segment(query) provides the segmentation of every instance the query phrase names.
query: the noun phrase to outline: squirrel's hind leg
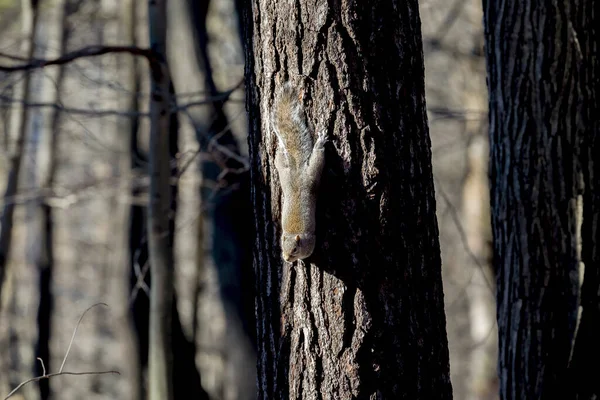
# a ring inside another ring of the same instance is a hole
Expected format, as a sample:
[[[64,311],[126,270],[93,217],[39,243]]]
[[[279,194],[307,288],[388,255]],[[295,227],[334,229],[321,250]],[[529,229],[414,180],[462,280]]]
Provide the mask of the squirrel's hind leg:
[[[325,149],[324,147],[327,140],[327,135],[325,131],[321,131],[313,147],[306,171],[307,173],[307,179],[309,182],[312,189],[316,189],[320,181],[321,175],[324,167],[325,161]]]

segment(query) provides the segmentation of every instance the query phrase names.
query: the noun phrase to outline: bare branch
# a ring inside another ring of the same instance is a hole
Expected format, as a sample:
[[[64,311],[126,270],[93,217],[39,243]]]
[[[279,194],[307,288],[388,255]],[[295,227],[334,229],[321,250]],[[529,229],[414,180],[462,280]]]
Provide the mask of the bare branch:
[[[228,169],[222,166],[222,167],[226,169],[231,173],[242,173],[249,170],[250,167],[247,158],[239,155],[225,146],[221,145],[218,141],[228,130],[232,125],[244,112],[239,112],[235,117],[230,120],[224,128],[210,139],[207,147],[208,152],[212,153],[213,150],[217,150],[223,155],[238,162],[242,165],[242,168],[236,170]],[[201,150],[199,149],[195,151],[192,157],[185,162],[178,172],[178,178],[180,178],[195,160],[198,155],[201,154]],[[193,124],[193,118],[187,110],[183,111]],[[235,88],[231,89],[235,91]]]
[[[80,58],[94,57],[111,53],[126,53],[145,57],[150,61],[154,61],[154,54],[152,50],[133,46],[105,46],[95,45],[82,48],[54,59],[31,59],[31,61],[25,64],[12,66],[0,65],[0,72],[6,72],[27,71],[53,65],[61,65],[69,63]],[[18,57],[0,52],[0,57],[12,59],[19,59]]]
[[[172,111],[186,111],[190,108],[196,106],[204,105],[208,103],[223,101],[223,102],[227,101],[234,92],[243,85],[244,81],[243,79],[230,89],[221,93],[215,94],[208,102],[205,100],[193,101],[174,108]]]
[[[40,381],[44,379],[48,379],[52,377],[64,375],[96,375],[113,374],[120,375],[119,371],[112,370],[104,371],[71,372],[67,371],[63,371],[63,369],[69,354],[77,331],[86,313],[91,309],[97,306],[102,305],[108,307],[108,305],[104,303],[96,303],[86,309],[81,315],[73,332],[69,345],[62,363],[59,372],[46,374],[44,363],[42,359],[38,357],[38,359],[42,365],[43,375],[26,380],[22,382],[9,393],[3,400],[7,400],[20,390],[24,386],[29,383]]]
[[[142,269],[139,268],[139,261],[134,264],[136,279],[136,283],[130,294],[129,303],[131,305],[137,296],[137,295],[140,290],[145,293],[149,298],[150,294],[150,289],[144,280],[146,276],[149,269],[149,262],[146,260]]]
[[[35,358],[41,363],[42,370],[43,372],[42,374],[43,376],[46,375],[46,371],[44,363],[42,358],[38,357]]]
[[[146,113],[130,112],[118,110],[104,109],[98,109],[65,107],[64,105],[57,103],[29,102],[19,99],[15,99],[11,97],[3,95],[0,95],[0,108],[9,108],[15,103],[25,107],[36,108],[51,108],[66,113],[80,115],[84,115],[93,117],[118,116],[129,118],[138,116],[141,117],[146,117],[150,115]]]
[[[149,117],[150,113],[135,112],[131,112],[112,109],[96,109],[71,107],[67,107],[58,103],[28,102],[21,99],[17,99],[0,94],[0,108],[10,108],[14,103],[33,108],[51,108],[66,113],[94,117],[117,116],[128,118],[135,117]],[[237,85],[228,90],[211,97],[182,104],[171,108],[170,112],[185,112],[190,108],[207,105],[218,102],[223,102],[228,101],[231,95],[239,88],[241,81]]]
[[[495,292],[492,284],[487,277],[484,270],[484,266],[471,248],[468,241],[467,236],[457,211],[446,192],[444,190],[437,178],[434,175],[434,179],[436,190],[441,196],[445,203],[459,234],[460,240],[466,253],[471,259],[483,275],[484,280],[487,287],[490,291],[490,293],[493,297]],[[449,302],[449,308],[452,308],[455,303],[462,295],[474,277],[474,272],[460,291],[460,294],[451,302]]]
[[[24,386],[29,383],[51,378],[52,377],[64,375],[96,375],[113,374],[120,375],[120,371],[110,370],[108,371],[98,371],[76,372],[70,372],[66,371],[64,372],[52,373],[45,375],[31,378],[21,383],[7,395],[4,399],[5,400],[9,399],[11,397],[19,390]]]
[[[64,358],[59,370],[59,373],[62,373],[65,364],[71,349],[74,340],[78,329],[86,313],[91,309],[97,306],[102,305],[106,307],[108,307],[109,306],[105,303],[96,303],[86,309],[80,317],[76,326],[74,330]]]

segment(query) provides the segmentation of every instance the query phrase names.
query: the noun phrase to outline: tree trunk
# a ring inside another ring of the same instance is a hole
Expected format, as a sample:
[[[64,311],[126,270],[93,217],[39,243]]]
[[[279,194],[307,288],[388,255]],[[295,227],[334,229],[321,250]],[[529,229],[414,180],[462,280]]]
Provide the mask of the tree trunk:
[[[172,310],[174,295],[174,264],[173,245],[170,234],[171,204],[171,173],[169,145],[170,99],[170,82],[166,59],[166,0],[149,0],[149,10],[150,44],[157,59],[151,62],[151,121],[149,163],[150,186],[148,216],[148,241],[150,268],[152,279],[150,299],[149,346],[149,368],[148,375],[150,400],[173,400],[173,370],[171,334]]]
[[[13,122],[18,126],[15,149],[11,160],[9,173],[5,190],[2,215],[0,222],[0,303],[3,298],[2,289],[6,275],[13,234],[13,221],[20,173],[22,165],[23,154],[25,150],[27,131],[29,124],[29,107],[22,105],[15,105],[14,114]],[[37,1],[22,0],[23,34],[28,38],[23,42],[24,51],[27,55],[27,60],[32,60],[35,49],[35,35],[39,18]],[[29,103],[32,72],[26,70],[23,82],[23,104]]]
[[[114,224],[113,242],[117,250],[112,256],[111,268],[118,284],[112,287],[113,299],[118,306],[113,312],[119,328],[118,332],[123,343],[123,363],[121,372],[128,385],[127,393],[131,400],[145,400],[143,372],[140,357],[141,350],[137,335],[133,312],[138,296],[131,300],[132,292],[130,280],[132,261],[141,245],[137,241],[143,234],[145,226],[144,221],[143,208],[134,201],[130,204],[124,200],[136,198],[140,193],[131,177],[141,169],[141,160],[137,145],[138,138],[139,116],[134,114],[140,112],[140,63],[144,61],[127,54],[122,58],[120,72],[128,95],[120,96],[119,104],[122,109],[132,113],[132,117],[119,119],[118,124],[121,134],[118,145],[121,152],[127,152],[129,157],[123,157],[121,153],[115,159],[115,171],[121,175],[119,193],[115,198],[116,217]],[[120,15],[119,38],[124,45],[139,46],[136,31],[139,27],[138,7],[145,5],[135,0],[125,0],[119,5]],[[145,315],[148,316],[148,305],[146,301]],[[131,242],[137,243],[135,248],[131,249]],[[147,323],[143,332],[148,335]],[[144,259],[147,260],[147,245]]]
[[[496,367],[498,340],[495,311],[495,287],[493,283],[494,274],[490,264],[491,236],[489,207],[488,164],[488,137],[482,134],[472,138],[467,149],[468,172],[464,180],[462,206],[462,222],[464,226],[464,232],[469,251],[468,256],[463,262],[469,267],[470,278],[466,285],[465,292],[468,297],[471,340],[470,365],[470,369],[468,377],[470,400],[494,400],[498,398],[498,378]]]
[[[596,292],[583,303],[592,326],[583,329],[588,333],[598,330],[598,251],[596,246],[598,215],[597,173],[593,175],[594,161],[589,152],[597,142],[598,122],[597,92],[598,84],[596,17],[593,0],[530,2],[515,0],[500,2],[483,0],[490,106],[490,150],[491,206],[498,305],[500,394],[502,399],[592,398],[590,391],[583,396],[582,374],[573,374],[575,381],[570,381],[569,368],[574,343],[580,340],[584,319],[577,335],[580,261],[584,261],[586,269],[584,285]],[[597,336],[591,349],[577,349],[573,359],[594,348],[593,361],[585,370],[596,383],[599,371],[597,365],[598,347]],[[583,227],[580,237],[577,202],[585,189]],[[583,251],[577,250],[581,238]]]
[[[432,175],[430,143],[425,111],[422,45],[417,1],[325,2],[313,4],[303,0],[291,3],[252,0],[245,11],[247,77],[252,190],[256,231],[254,258],[257,289],[257,327],[259,399],[408,399],[451,399],[437,223]],[[301,83],[307,115],[317,131],[324,129],[332,139],[326,146],[326,164],[317,206],[317,247],[307,262],[283,263],[279,244],[281,203],[281,191],[274,165],[275,142],[268,121],[276,87],[288,79]]]
[[[44,361],[44,365],[36,363],[36,376],[42,376],[45,369],[51,370],[51,357],[50,342],[52,329],[51,328],[54,298],[52,292],[53,275],[55,260],[54,250],[55,226],[55,217],[52,206],[42,199],[37,206],[41,209],[39,225],[35,225],[40,231],[38,235],[34,235],[34,239],[41,239],[42,244],[36,247],[38,251],[36,263],[39,274],[39,302],[37,315],[38,335],[36,347],[36,357]],[[60,133],[61,110],[55,109],[51,112],[49,128],[42,132],[49,137],[39,143],[43,147],[38,151],[46,156],[37,155],[38,159],[33,164],[37,166],[36,174],[41,175],[39,187],[49,192],[54,188],[59,159],[58,148]],[[65,54],[69,34],[68,19],[72,6],[71,1],[67,0],[55,6],[62,11],[56,11],[52,14],[46,11],[46,15],[55,16],[49,23],[58,25],[50,27],[59,43],[59,48],[53,56],[57,57]],[[59,104],[64,88],[65,66],[58,66],[55,71],[46,71],[52,82],[52,87],[46,87],[44,91],[52,93],[52,102]],[[39,381],[40,399],[45,400],[50,398],[50,380]]]
[[[600,89],[600,61],[599,47],[597,42],[592,45],[588,42],[585,50],[590,52],[589,60],[595,61],[586,63],[585,85],[588,104],[585,119],[586,133],[582,148],[582,167],[585,190],[582,197],[581,256],[585,269],[580,297],[580,320],[576,335],[570,366],[571,387],[575,389],[575,399],[600,399],[600,366],[597,361],[600,357],[600,238],[599,232],[600,216],[600,162],[598,158],[600,151]],[[596,12],[596,18],[585,26],[581,31],[589,33],[590,37],[599,39],[598,26],[600,22]]]
[[[201,192],[202,212],[199,234],[206,239],[210,250],[202,259],[198,258],[203,279],[215,269],[219,301],[218,307],[224,310],[226,336],[213,331],[219,327],[200,329],[205,341],[212,334],[217,333],[218,341],[209,343],[225,350],[208,355],[201,350],[203,368],[208,364],[219,377],[213,388],[211,384],[205,389],[214,393],[225,392],[221,397],[242,400],[252,400],[256,398],[256,357],[254,345],[254,300],[250,244],[249,238],[252,234],[252,212],[249,200],[249,174],[240,163],[240,148],[233,126],[236,120],[227,116],[226,107],[229,97],[224,98],[215,79],[224,73],[218,68],[219,55],[209,51],[209,43],[224,39],[209,32],[209,25],[215,24],[217,3],[209,0],[187,0],[170,3],[170,20],[177,19],[178,25],[170,28],[177,46],[171,56],[178,61],[176,66],[171,63],[174,84],[178,93],[193,91],[203,92],[210,102],[200,107],[189,108],[185,113],[194,124],[195,136],[201,152],[207,155],[200,158],[200,167],[203,184]],[[180,53],[186,45],[183,41],[193,44],[187,50],[194,50],[183,60]],[[206,280],[205,292],[212,292],[211,281]],[[232,157],[222,152],[223,147],[236,156]]]
[[[600,151],[600,82],[600,34],[599,30],[600,14],[593,0],[589,0],[586,5],[586,9],[579,14],[582,26],[577,32],[584,35],[585,42],[579,43],[585,53],[583,95],[586,106],[583,125],[586,129],[581,154],[582,176],[584,183],[584,193],[580,199],[583,203],[581,233],[581,260],[585,268],[580,296],[580,320],[575,339],[570,366],[571,387],[575,390],[575,399],[600,399],[600,366],[597,361],[600,357],[600,239],[599,231],[600,217],[600,162],[598,158]],[[590,11],[595,5],[594,12]]]

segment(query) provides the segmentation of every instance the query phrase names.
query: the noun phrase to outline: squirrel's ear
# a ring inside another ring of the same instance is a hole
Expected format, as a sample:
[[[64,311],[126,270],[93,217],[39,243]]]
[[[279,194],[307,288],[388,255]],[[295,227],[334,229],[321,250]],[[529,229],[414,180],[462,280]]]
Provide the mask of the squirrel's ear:
[[[295,240],[298,244],[300,241],[300,236],[298,235],[296,235]]]

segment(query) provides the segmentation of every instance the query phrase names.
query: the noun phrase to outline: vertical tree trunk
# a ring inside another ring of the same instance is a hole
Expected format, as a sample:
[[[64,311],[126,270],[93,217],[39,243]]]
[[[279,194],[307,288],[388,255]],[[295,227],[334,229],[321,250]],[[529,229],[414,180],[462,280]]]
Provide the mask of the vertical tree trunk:
[[[468,172],[464,180],[462,204],[462,221],[464,225],[464,232],[469,251],[468,257],[463,261],[469,268],[470,277],[465,290],[468,297],[470,330],[471,334],[469,372],[467,379],[470,387],[468,400],[498,399],[498,376],[496,368],[498,340],[495,311],[495,295],[494,274],[490,264],[491,238],[489,206],[488,165],[488,135],[478,135],[470,141],[467,150]]]
[[[130,277],[132,258],[140,247],[139,243],[132,249],[130,244],[138,232],[141,238],[145,229],[143,209],[134,200],[130,206],[124,200],[137,197],[138,191],[132,178],[141,168],[137,145],[139,121],[139,116],[133,115],[129,118],[122,118],[118,121],[122,136],[119,139],[119,148],[122,152],[126,151],[129,157],[123,157],[122,153],[117,156],[115,170],[120,176],[120,192],[116,197],[115,205],[118,215],[113,228],[120,231],[113,234],[113,243],[121,250],[112,255],[112,268],[115,278],[123,281],[112,290],[117,304],[116,316],[119,326],[120,337],[124,344],[123,355],[124,363],[121,372],[129,387],[127,392],[131,400],[145,400],[143,372],[140,357],[141,350],[132,313],[136,299],[132,301]],[[125,110],[134,114],[139,112],[140,66],[141,61],[137,56],[123,55],[121,72],[124,86],[128,92],[128,96],[121,96],[119,103]],[[138,46],[136,31],[138,27],[138,7],[145,5],[137,0],[125,0],[118,6],[121,12],[119,32],[122,43],[126,45]],[[145,314],[148,315],[148,305],[146,301]],[[147,323],[143,332],[148,335]],[[139,215],[133,215],[140,209]],[[143,259],[147,260],[147,253]]]
[[[0,221],[0,300],[3,299],[2,294],[2,289],[5,277],[9,254],[11,247],[13,231],[13,220],[17,190],[23,155],[25,148],[27,129],[29,122],[29,108],[24,105],[15,105],[15,112],[19,112],[19,115],[15,117],[13,121],[17,121],[18,127],[15,149],[12,158],[4,196],[4,202],[1,220]],[[22,0],[23,29],[26,39],[23,46],[28,60],[32,59],[35,51],[35,36],[38,18],[38,0]],[[29,102],[29,98],[32,72],[27,71],[23,81],[23,103]]]
[[[246,307],[253,299],[253,291],[247,284],[250,267],[250,250],[246,239],[251,233],[250,209],[247,200],[249,193],[249,173],[231,173],[221,177],[224,168],[229,168],[234,171],[239,170],[243,167],[238,161],[213,148],[211,141],[218,135],[217,143],[240,155],[239,147],[223,107],[228,99],[213,101],[208,107],[210,115],[208,127],[204,129],[197,129],[196,138],[201,149],[212,154],[202,164],[203,179],[209,182],[214,182],[227,188],[218,192],[212,187],[206,187],[202,192],[202,198],[207,210],[207,219],[212,229],[211,234],[213,238],[212,255],[220,279],[219,286],[229,320],[233,322],[229,329],[236,329],[235,333],[239,340],[239,352],[246,352],[240,348],[248,340],[247,336],[253,341],[253,334],[246,329],[249,325],[254,325],[254,310]],[[207,93],[212,98],[217,98],[220,94],[213,76],[213,68],[208,49],[210,39],[206,27],[210,0],[187,0],[187,6],[193,23],[197,63],[202,73]],[[250,352],[241,356],[252,360],[255,356]],[[237,327],[244,327],[243,331],[238,332]]]
[[[41,221],[37,227],[42,231],[35,238],[42,238],[42,244],[38,246],[37,267],[39,274],[39,303],[37,316],[38,334],[36,349],[36,357],[44,360],[44,369],[40,363],[36,363],[36,376],[43,375],[45,369],[51,370],[50,340],[51,336],[51,326],[54,298],[52,294],[52,289],[54,262],[54,246],[55,224],[52,206],[42,199],[39,205],[41,209]],[[46,157],[41,157],[35,164],[43,164],[37,169],[41,177],[39,187],[48,192],[53,189],[58,165],[58,147],[60,132],[61,111],[55,108],[51,113],[49,129],[44,130],[44,134],[50,136],[44,141],[45,147],[41,151],[46,153]],[[51,27],[56,33],[59,48],[54,56],[60,56],[65,53],[69,32],[67,20],[71,12],[72,5],[70,0],[66,0],[56,6],[62,10],[55,13],[55,21],[49,22],[59,26]],[[65,74],[65,66],[58,66],[51,76],[53,88],[45,90],[54,91],[52,102],[60,104]],[[40,398],[44,400],[50,398],[50,380],[43,380],[39,382]],[[39,161],[46,160],[47,164]]]
[[[593,160],[587,152],[597,143],[598,125],[597,88],[597,49],[596,19],[593,0],[538,2],[511,0],[502,2],[483,0],[490,106],[490,163],[492,222],[498,305],[500,394],[502,399],[533,399],[576,398],[579,385],[569,384],[568,369],[576,334],[579,287],[579,263],[581,259],[578,250],[577,197],[585,189],[584,209],[590,212],[583,220],[583,258],[586,268],[584,286],[591,282],[593,294],[584,309],[596,314],[590,321],[598,325],[597,246],[598,203],[590,204],[598,185],[593,180]],[[598,365],[589,368],[597,381]],[[597,350],[592,365],[596,364]]]
[[[150,279],[148,256],[148,247],[146,223],[146,207],[134,201],[129,211],[129,228],[128,232],[130,285],[130,315],[134,329],[137,355],[134,379],[137,389],[139,400],[147,399],[147,387],[144,381],[145,372],[148,365],[149,331],[149,297],[144,291],[140,290],[138,281],[139,275],[143,274],[143,284],[150,285]],[[130,167],[133,172],[133,180],[130,194],[133,199],[137,198],[144,192],[136,182],[135,176],[143,170],[148,161],[147,148],[142,149],[140,137],[143,125],[139,117],[135,115],[130,120]],[[142,108],[139,93],[143,91],[142,78],[143,72],[141,61],[137,57],[132,58],[130,109],[135,112],[140,112]],[[128,35],[133,45],[140,45],[136,34],[138,26],[131,26]],[[131,18],[135,21],[138,17],[136,0],[132,0]]]
[[[178,92],[194,90],[203,91],[206,97],[214,100],[201,107],[191,108],[185,111],[193,122],[197,141],[201,151],[208,155],[201,158],[202,189],[201,196],[203,215],[199,233],[208,240],[210,251],[201,262],[206,263],[208,274],[214,268],[217,274],[217,287],[225,318],[226,334],[219,338],[217,346],[223,347],[224,351],[207,356],[203,353],[203,364],[210,364],[215,357],[221,357],[223,362],[212,363],[220,377],[214,386],[222,386],[226,392],[237,394],[224,396],[244,400],[253,400],[256,396],[256,364],[254,344],[254,300],[250,245],[248,238],[252,236],[251,206],[249,202],[249,173],[224,173],[227,169],[238,172],[244,167],[237,160],[224,154],[218,147],[225,147],[234,154],[240,154],[240,148],[232,128],[233,120],[229,119],[225,111],[227,99],[216,100],[224,94],[219,89],[213,73],[222,74],[214,65],[219,56],[209,52],[210,41],[223,39],[210,36],[211,17],[216,19],[215,3],[208,0],[186,0],[178,3],[170,3],[171,11],[170,19],[179,17],[179,25],[170,29],[169,33],[179,30],[182,37],[169,40],[177,40],[180,47],[187,47],[182,41],[191,42],[193,51],[189,57],[193,62],[183,61],[172,67],[173,79]],[[171,56],[181,60],[180,53]],[[222,371],[218,370],[219,363],[223,365]],[[200,333],[207,332],[205,327]]]
[[[582,126],[585,130],[583,137],[580,156],[581,172],[580,177],[583,181],[583,195],[579,199],[583,204],[581,216],[582,220],[580,236],[581,259],[585,272],[581,269],[583,283],[580,294],[580,320],[576,332],[570,363],[569,386],[572,392],[568,398],[585,399],[600,399],[600,365],[597,361],[600,357],[600,222],[600,162],[598,158],[600,153],[600,15],[596,2],[590,0],[577,8],[578,12],[575,19],[575,33],[572,33],[576,53],[581,52],[581,58],[577,59],[582,81],[581,98],[577,100],[583,108]]]
[[[149,400],[173,400],[171,336],[172,308],[174,297],[173,269],[174,265],[173,246],[170,233],[171,203],[171,187],[170,183],[171,173],[169,145],[170,99],[170,86],[168,69],[166,63],[166,0],[149,0],[149,10],[150,42],[156,60],[151,61],[151,123],[149,164],[150,186],[148,216],[148,236],[150,269],[152,278],[150,301],[149,352]]]
[[[571,385],[578,399],[600,399],[600,365],[597,361],[600,357],[600,195],[600,131],[600,47],[598,42],[600,38],[599,26],[600,22],[599,12],[594,17],[589,19],[581,30],[588,33],[588,39],[584,47],[589,56],[585,64],[585,100],[589,101],[583,125],[587,128],[582,151],[582,166],[584,185],[581,234],[581,255],[585,269],[580,297],[581,315],[571,361]]]
[[[417,1],[323,2],[311,3],[301,0],[294,3],[252,0],[245,11],[248,106],[250,121],[250,146],[253,202],[256,230],[254,260],[257,287],[258,369],[259,398],[266,399],[429,399],[451,399],[438,236],[431,166],[431,152],[425,111],[422,46]],[[283,263],[279,247],[281,196],[278,176],[273,166],[275,143],[268,121],[276,87],[289,78],[303,88],[307,116],[317,130],[325,129],[333,140],[326,145],[326,162],[317,211],[317,247],[312,257],[305,262]]]

